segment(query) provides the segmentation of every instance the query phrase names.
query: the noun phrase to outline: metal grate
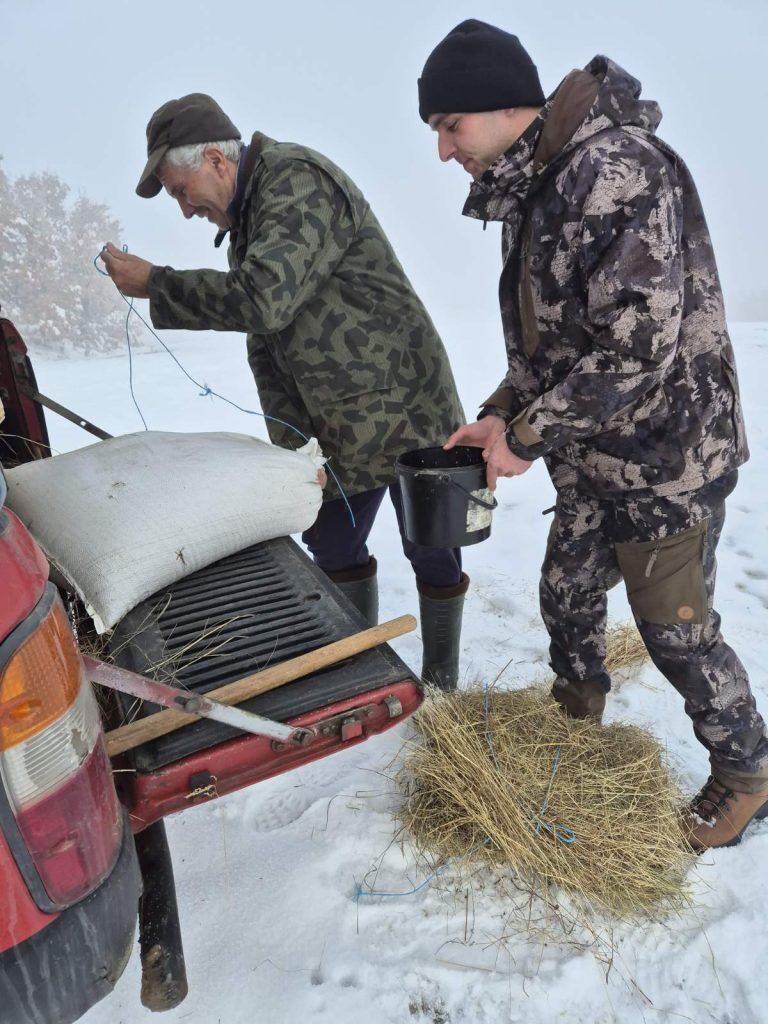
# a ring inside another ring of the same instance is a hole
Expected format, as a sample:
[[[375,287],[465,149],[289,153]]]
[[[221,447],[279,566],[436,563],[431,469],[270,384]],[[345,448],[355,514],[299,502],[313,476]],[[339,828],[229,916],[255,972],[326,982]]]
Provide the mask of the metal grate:
[[[344,596],[289,538],[280,538],[242,551],[190,576],[138,606],[117,626],[110,643],[115,662],[131,670],[166,679],[195,692],[205,692],[364,629],[366,624]],[[385,645],[243,703],[242,707],[281,721],[371,689],[411,677],[409,669]],[[145,745],[134,753],[134,763],[139,770],[150,770],[238,734],[234,730],[210,721],[202,721]],[[154,704],[140,705],[127,695],[118,695],[125,722],[158,710]]]
[[[226,559],[186,579],[174,587],[157,621],[176,680],[187,688],[203,691],[219,686],[233,679],[307,652],[334,639],[332,626],[320,617],[317,608],[321,595],[315,588],[309,593],[298,593],[267,546],[259,546]]]

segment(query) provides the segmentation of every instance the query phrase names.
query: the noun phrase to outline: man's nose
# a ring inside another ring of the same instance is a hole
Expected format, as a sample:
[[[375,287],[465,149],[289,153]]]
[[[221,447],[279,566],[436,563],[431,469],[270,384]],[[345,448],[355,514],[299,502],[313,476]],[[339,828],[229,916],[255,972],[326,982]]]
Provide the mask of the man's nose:
[[[451,138],[445,134],[439,132],[438,137],[438,151],[441,161],[445,162],[451,159],[456,151],[456,148]]]
[[[178,199],[180,208],[183,214],[186,219],[191,219],[194,215],[195,211],[195,207],[181,198]]]

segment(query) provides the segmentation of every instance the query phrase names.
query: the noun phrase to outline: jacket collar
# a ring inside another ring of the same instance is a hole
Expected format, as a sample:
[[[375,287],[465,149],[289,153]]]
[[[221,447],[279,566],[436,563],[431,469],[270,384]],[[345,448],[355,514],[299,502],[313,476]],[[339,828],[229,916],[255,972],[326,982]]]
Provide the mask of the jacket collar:
[[[551,105],[549,101],[526,130],[505,153],[494,162],[470,187],[470,192],[462,212],[466,216],[485,221],[506,219],[508,214],[528,193],[533,175],[535,149],[544,127]]]
[[[250,143],[241,150],[236,175],[235,189],[232,201],[227,209],[227,213],[233,229],[239,227],[242,216],[245,196],[252,179],[254,170],[260,159],[265,146],[274,142],[269,137],[257,131],[252,137]],[[214,241],[215,247],[220,247],[231,228],[219,230]]]
[[[654,133],[662,115],[657,103],[640,99],[641,83],[608,57],[596,56],[585,69],[570,72],[550,97],[530,127],[472,186],[463,210],[464,215],[483,220],[504,220],[539,187],[543,179],[555,172],[557,168],[576,147],[592,136],[619,126],[630,126]]]

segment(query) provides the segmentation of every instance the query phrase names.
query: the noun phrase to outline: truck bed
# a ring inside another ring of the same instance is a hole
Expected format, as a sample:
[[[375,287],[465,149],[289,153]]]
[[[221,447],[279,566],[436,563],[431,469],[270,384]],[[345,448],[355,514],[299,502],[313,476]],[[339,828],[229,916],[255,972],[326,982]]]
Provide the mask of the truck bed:
[[[110,655],[117,664],[132,671],[169,681],[193,692],[205,693],[229,682],[307,652],[366,628],[366,624],[355,608],[290,538],[280,538],[251,547],[193,574],[142,603],[121,621],[111,637]],[[286,721],[416,677],[388,646],[383,645],[320,672],[244,702],[242,708],[281,721]],[[244,735],[238,731],[207,719],[135,748],[127,757],[136,772],[149,773]],[[157,706],[118,693],[123,723],[160,710]]]

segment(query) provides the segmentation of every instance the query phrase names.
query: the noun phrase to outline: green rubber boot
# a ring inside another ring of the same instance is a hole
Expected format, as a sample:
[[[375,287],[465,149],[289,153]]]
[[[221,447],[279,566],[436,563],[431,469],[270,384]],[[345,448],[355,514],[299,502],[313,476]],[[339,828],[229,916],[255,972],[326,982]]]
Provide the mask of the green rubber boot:
[[[461,628],[465,595],[470,581],[466,574],[462,574],[461,580],[455,587],[439,588],[418,584],[423,652],[422,681],[446,691],[456,690],[458,681]]]
[[[372,555],[368,564],[363,566],[342,570],[326,572],[329,577],[351,602],[364,618],[369,626],[378,625],[378,607],[377,562]]]

